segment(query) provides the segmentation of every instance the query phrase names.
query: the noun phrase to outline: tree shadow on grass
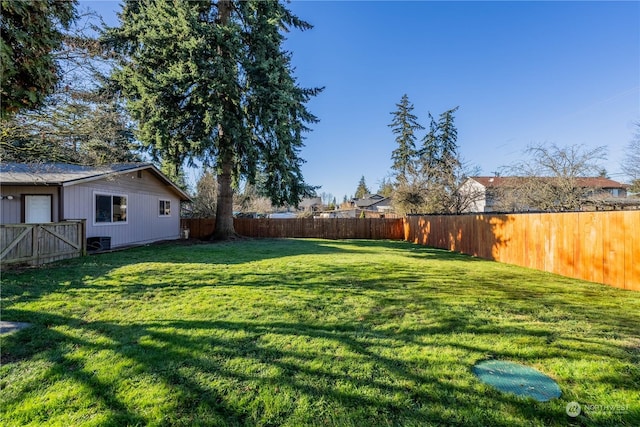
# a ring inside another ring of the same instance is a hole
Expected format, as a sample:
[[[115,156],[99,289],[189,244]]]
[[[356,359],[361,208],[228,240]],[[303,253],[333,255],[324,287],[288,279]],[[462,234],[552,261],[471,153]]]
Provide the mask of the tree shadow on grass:
[[[471,333],[491,336],[513,332],[502,328],[485,328],[445,319],[437,325],[403,331],[385,330],[367,322],[329,323],[204,320],[177,320],[136,323],[90,322],[64,316],[40,313],[31,335],[25,331],[4,339],[2,364],[45,358],[52,363],[41,384],[23,385],[22,392],[3,400],[8,407],[16,405],[34,389],[42,386],[55,387],[58,381],[69,381],[86,390],[87,398],[99,403],[99,410],[107,425],[124,425],[155,423],[159,421],[145,415],[145,409],[123,399],[123,381],[147,377],[169,390],[166,400],[172,412],[164,422],[168,424],[263,425],[298,424],[348,425],[370,420],[378,424],[401,425],[475,425],[509,426],[518,420],[547,425],[563,425],[567,419],[562,402],[546,404],[501,393],[479,384],[471,375],[471,365],[492,347],[463,344],[445,339],[451,334]],[[116,378],[107,379],[89,368],[92,359],[99,351],[112,353],[114,366],[129,360],[134,368],[119,371]],[[465,354],[454,368],[438,356],[438,348],[455,348]],[[406,359],[400,356],[404,350],[425,346],[424,337],[441,337],[443,342]],[[579,351],[548,355],[578,360],[583,356]],[[518,358],[522,355],[493,350],[496,358]],[[270,399],[277,399],[283,394],[279,405],[267,412]],[[527,335],[544,336],[545,329],[525,331]],[[297,410],[304,401],[308,412],[302,414]],[[451,374],[451,369],[466,371],[466,375]],[[513,419],[505,419],[505,413],[512,413]],[[137,393],[151,393],[142,387]]]
[[[254,239],[249,241],[216,243],[188,246],[184,246],[168,243],[135,248],[117,252],[100,254],[53,263],[42,267],[18,271],[3,272],[3,293],[6,301],[13,303],[34,301],[52,293],[80,291],[84,292],[93,287],[98,291],[103,291],[106,287],[93,285],[97,279],[108,277],[122,268],[139,265],[141,274],[159,278],[153,285],[132,285],[125,292],[147,291],[152,287],[174,287],[178,290],[211,285],[208,281],[213,275],[206,273],[198,273],[199,268],[205,271],[222,267],[302,255],[333,256],[343,254],[362,254],[363,262],[367,262],[367,255],[372,253],[379,254],[381,249],[390,253],[405,254],[407,250],[411,250],[411,256],[439,260],[460,260],[461,255],[441,250],[422,247],[399,241],[292,239]],[[183,271],[173,274],[170,268],[181,265],[189,265],[188,275]],[[262,273],[264,283],[275,284],[270,274]],[[243,281],[230,278],[229,284],[237,285]],[[121,284],[127,284],[127,277],[120,277]],[[304,275],[303,270],[294,273]],[[256,275],[262,274],[255,270]]]
[[[35,327],[3,339],[2,360],[10,374],[19,362],[45,359],[53,365],[44,376],[47,387],[53,388],[67,380],[89,391],[89,399],[98,402],[107,424],[123,424],[314,425],[349,425],[372,419],[377,424],[402,425],[513,425],[525,421],[542,425],[563,425],[568,421],[562,403],[543,404],[499,393],[476,382],[470,367],[482,358],[500,358],[528,362],[565,358],[570,363],[596,356],[619,354],[629,360],[628,347],[560,332],[552,326],[556,316],[567,316],[576,321],[593,322],[596,326],[635,336],[628,322],[638,318],[633,312],[626,321],[613,307],[596,305],[590,308],[572,294],[576,289],[514,288],[514,273],[496,273],[490,278],[473,273],[473,258],[398,242],[324,241],[263,241],[253,247],[252,254],[232,255],[231,250],[194,252],[126,252],[130,257],[106,257],[92,274],[72,272],[68,279],[41,278],[30,287],[31,297],[22,301],[19,286],[8,294],[18,294],[2,315],[32,322]],[[153,305],[154,291],[176,295],[203,287],[223,293],[243,287],[282,295],[304,290],[313,294],[297,297],[295,308],[264,302],[257,317],[230,321],[212,310],[210,320],[133,321],[127,319],[127,301],[146,299]],[[223,269],[225,256],[244,262],[320,252],[329,255],[363,253],[362,265],[339,265],[333,258],[318,271],[298,271],[295,266],[279,273],[255,271],[222,275],[225,281],[211,282],[208,268]],[[112,321],[92,321],[75,314],[61,315],[12,308],[15,303],[43,297],[55,291],[89,303],[122,305],[122,317]],[[357,269],[367,267],[369,253],[377,253],[377,244],[402,254],[410,247],[412,256],[427,260],[450,261],[444,271],[431,271],[429,263],[360,275]],[[143,384],[145,379],[169,390],[168,396],[159,396],[171,410],[163,422],[147,414],[146,406],[124,399],[126,386],[143,395],[154,393],[135,382]],[[366,297],[366,310],[343,321],[329,321],[323,316],[324,295],[339,299]],[[145,284],[120,282],[117,286],[92,284],[91,278],[110,275],[126,282],[125,275],[117,276],[118,267],[147,262],[152,267],[141,275],[152,278]],[[124,368],[113,380],[91,370],[92,357],[101,352],[113,353],[114,371],[121,361],[131,361],[136,368]],[[151,263],[171,259],[173,264],[199,264],[201,270],[172,275]],[[495,341],[506,338],[533,340],[537,350],[523,353],[517,347],[496,347]],[[43,384],[34,380],[5,402],[14,406]],[[637,383],[626,379],[602,377],[611,387],[637,390]],[[438,356],[443,349],[461,356],[455,364]],[[495,322],[496,313],[482,310],[502,311],[503,317],[527,321]],[[284,310],[300,321],[273,321]],[[403,323],[404,316],[418,315],[420,321]],[[219,256],[218,262],[206,263],[204,257]],[[312,321],[307,312],[312,309],[320,317]],[[620,418],[611,418],[610,425],[619,424]],[[39,295],[38,283],[47,283]],[[537,313],[544,306],[548,313]]]
[[[197,423],[212,424],[212,420],[223,421],[225,425],[277,425],[288,422],[306,421],[310,424],[344,425],[373,419],[386,424],[456,424],[466,416],[477,417],[477,396],[468,402],[460,397],[478,394],[477,388],[458,385],[422,372],[414,364],[391,356],[383,356],[376,350],[384,339],[402,344],[403,338],[379,333],[358,325],[333,325],[321,326],[305,324],[213,321],[188,321],[154,322],[127,326],[106,322],[83,322],[61,316],[47,315],[41,319],[51,326],[41,333],[41,341],[34,346],[18,348],[26,336],[10,339],[5,348],[6,353],[25,359],[45,356],[53,365],[44,377],[49,386],[55,387],[56,381],[70,381],[80,386],[107,416],[105,425],[143,424],[158,421],[146,418],[140,408],[133,407],[121,398],[120,384],[107,382],[86,368],[92,354],[105,350],[117,354],[116,359],[130,360],[142,370],[129,375],[148,374],[170,389],[171,408],[176,412],[167,418],[169,424]],[[309,351],[300,346],[289,350],[284,346],[274,346],[263,340],[264,336],[335,342],[335,347],[346,350],[340,361],[315,349]],[[537,409],[530,414],[545,420],[556,415],[555,411],[532,402],[505,395],[496,394],[492,397],[514,409],[529,414],[531,405]],[[267,405],[264,394],[287,392],[290,397],[281,410],[266,416],[256,413]],[[484,414],[480,422],[496,426],[512,425],[497,412]],[[301,400],[316,403],[308,414],[296,414],[296,403]],[[86,358],[60,351],[64,348],[81,348]],[[263,375],[260,370],[246,369],[252,366],[276,368],[273,374]],[[108,343],[77,337],[85,335],[107,337]],[[23,395],[18,394],[4,402],[10,406],[18,404]],[[73,335],[55,330],[54,326],[68,326],[74,331]],[[226,387],[235,387],[237,391],[225,394]],[[237,369],[229,360],[244,365]],[[118,382],[127,379],[124,372]]]
[[[197,264],[213,266],[222,265],[232,265],[302,254],[338,253],[341,249],[335,246],[326,246],[315,240],[302,240],[266,239],[237,242],[227,242],[185,246],[167,243],[144,246],[111,253],[97,254],[53,263],[35,268],[3,272],[3,295],[13,303],[36,300],[51,293],[71,291],[75,289],[86,290],[96,278],[107,276],[115,270],[138,264],[150,264],[149,274],[162,263],[171,264],[193,264]]]

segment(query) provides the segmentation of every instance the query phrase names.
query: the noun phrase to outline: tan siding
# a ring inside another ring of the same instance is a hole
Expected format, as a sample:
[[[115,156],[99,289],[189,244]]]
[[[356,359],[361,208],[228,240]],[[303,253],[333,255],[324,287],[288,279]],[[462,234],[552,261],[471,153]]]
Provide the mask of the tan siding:
[[[113,247],[144,243],[167,239],[178,239],[180,230],[180,223],[179,212],[180,200],[169,187],[164,185],[153,175],[144,170],[140,179],[136,173],[126,174],[114,178],[98,180],[65,187],[65,217],[70,218],[85,218],[87,222],[87,237],[109,236]],[[95,192],[107,194],[127,195],[127,224],[120,224],[98,225],[94,224],[94,196]],[[158,212],[159,199],[170,200],[172,213],[170,217],[159,217]]]
[[[0,189],[2,196],[12,195],[15,199],[9,200],[4,199],[0,200],[0,213],[1,217],[0,222],[3,224],[16,224],[21,222],[21,207],[20,192],[13,187],[2,186]]]
[[[58,194],[59,188],[54,186],[10,186],[2,185],[0,189],[2,196],[14,196],[13,200],[4,199],[0,200],[0,223],[5,224],[14,224],[21,223],[23,218],[22,211],[24,207],[24,195],[52,195],[52,222],[59,222]]]

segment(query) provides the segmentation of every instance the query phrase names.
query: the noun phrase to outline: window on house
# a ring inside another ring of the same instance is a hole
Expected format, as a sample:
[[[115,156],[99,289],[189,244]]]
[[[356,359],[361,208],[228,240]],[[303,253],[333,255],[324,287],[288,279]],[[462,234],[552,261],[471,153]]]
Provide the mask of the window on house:
[[[159,215],[162,216],[170,216],[171,212],[170,205],[170,200],[159,200]]]
[[[95,197],[95,223],[110,223],[127,222],[127,196],[118,195],[96,194]]]
[[[619,189],[611,189],[611,195],[614,197],[620,197],[620,194]]]

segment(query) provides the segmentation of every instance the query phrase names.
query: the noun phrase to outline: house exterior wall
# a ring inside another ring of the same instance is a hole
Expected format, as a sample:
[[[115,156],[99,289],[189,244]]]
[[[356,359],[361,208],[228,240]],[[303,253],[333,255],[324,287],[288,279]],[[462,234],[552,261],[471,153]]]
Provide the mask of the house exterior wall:
[[[24,204],[26,195],[52,195],[52,222],[60,222],[59,209],[59,193],[60,187],[54,186],[17,186],[1,185],[0,192],[3,197],[0,201],[0,223],[5,224],[13,224],[22,223],[24,219]],[[5,199],[8,196],[13,196],[12,200]]]
[[[374,204],[369,208],[382,213],[386,212],[392,209],[391,202],[390,198],[385,198],[385,199],[379,202]]]
[[[111,247],[148,243],[154,241],[176,239],[180,237],[180,198],[172,191],[155,177],[151,172],[146,170],[139,172],[135,172],[64,187],[63,191],[64,205],[64,219],[86,219],[87,237],[95,237],[106,236],[111,237]],[[96,194],[107,195],[126,196],[127,200],[126,222],[106,223],[96,223],[95,212],[95,200]],[[159,207],[160,200],[170,200],[171,213],[167,216],[160,216]]]
[[[485,188],[483,185],[472,179],[468,179],[468,180],[464,182],[460,188],[460,192],[470,197],[473,195],[481,195],[483,196],[474,197],[475,200],[472,201],[467,209],[464,210],[464,212],[484,212],[491,209],[487,204],[487,193]]]
[[[589,194],[589,196],[595,196],[593,197],[601,196],[611,198],[627,198],[627,192],[625,188],[621,187],[619,188],[608,188],[598,189],[592,190]]]
[[[483,183],[488,180],[492,184],[494,178],[486,177],[479,182],[472,178],[470,178],[461,185],[460,192],[475,199],[464,212],[471,213],[478,213],[482,212],[489,213],[499,211],[516,211],[520,212],[533,211],[537,209],[522,204],[522,202],[514,198],[514,194],[513,187],[506,185],[505,180],[511,180],[511,177],[495,178],[498,182],[499,189],[492,185],[485,186]],[[625,200],[627,197],[627,192],[624,186],[618,187],[583,187],[586,191],[584,203],[587,203],[587,211],[590,205],[591,199],[607,202],[611,205],[615,205],[615,200]],[[596,178],[587,178],[596,180],[595,185],[600,184]]]

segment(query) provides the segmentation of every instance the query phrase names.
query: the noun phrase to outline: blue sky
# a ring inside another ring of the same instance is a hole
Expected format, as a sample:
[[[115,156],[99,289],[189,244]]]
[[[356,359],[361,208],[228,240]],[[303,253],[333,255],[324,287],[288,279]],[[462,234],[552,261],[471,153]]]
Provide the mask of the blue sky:
[[[459,105],[456,120],[460,152],[466,161],[481,168],[482,174],[489,174],[524,157],[522,152],[529,144],[546,142],[564,146],[579,144],[592,148],[603,145],[608,147],[608,160],[602,163],[613,179],[624,181],[619,164],[640,120],[640,2],[518,2],[346,1],[296,1],[289,4],[293,13],[315,25],[311,31],[289,33],[286,48],[291,51],[298,81],[304,87],[325,86],[325,91],[309,103],[310,110],[321,120],[307,136],[302,156],[307,162],[302,170],[308,183],[321,186],[320,192],[331,193],[339,200],[354,193],[361,175],[373,192],[390,172],[390,156],[396,144],[388,124],[399,100],[405,92],[416,108],[414,112],[426,128],[428,111],[435,115]],[[81,8],[88,6],[103,14],[108,23],[114,23],[118,2],[82,1]]]

